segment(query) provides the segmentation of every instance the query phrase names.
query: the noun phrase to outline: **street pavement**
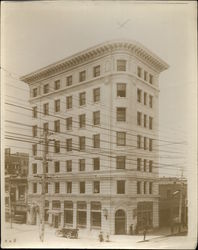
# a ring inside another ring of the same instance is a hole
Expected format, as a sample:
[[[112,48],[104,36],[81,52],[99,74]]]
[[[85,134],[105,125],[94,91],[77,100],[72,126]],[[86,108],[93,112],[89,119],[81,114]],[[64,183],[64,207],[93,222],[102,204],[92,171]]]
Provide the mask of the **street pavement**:
[[[13,224],[12,230],[7,222],[2,230],[3,234],[2,240],[2,248],[13,248],[81,248],[85,249],[89,248],[116,249],[196,249],[196,239],[189,236],[169,236],[168,231],[164,229],[164,234],[159,235],[159,230],[154,234],[149,233],[146,237],[146,241],[143,241],[143,235],[110,235],[110,242],[99,242],[98,235],[89,233],[79,233],[79,239],[69,239],[61,237],[57,237],[55,234],[55,229],[48,226],[45,227],[45,235],[44,242],[40,242],[39,235],[39,226],[37,225]]]

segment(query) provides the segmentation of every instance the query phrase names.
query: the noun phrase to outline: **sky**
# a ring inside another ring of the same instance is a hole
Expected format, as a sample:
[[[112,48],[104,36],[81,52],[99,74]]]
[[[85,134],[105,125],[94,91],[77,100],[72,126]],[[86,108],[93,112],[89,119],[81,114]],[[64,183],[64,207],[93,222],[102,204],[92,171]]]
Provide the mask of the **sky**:
[[[173,164],[174,169],[166,168],[160,169],[160,176],[167,175],[172,176],[181,174],[177,167],[184,168],[184,175],[194,168],[194,163],[196,151],[196,67],[196,3],[190,1],[173,3],[168,2],[106,1],[57,1],[31,2],[2,2],[2,55],[1,59],[2,71],[2,102],[21,105],[28,107],[29,90],[26,84],[17,80],[22,76],[56,61],[60,60],[75,53],[108,40],[117,39],[124,39],[135,40],[141,43],[168,63],[170,68],[160,74],[160,97],[159,110],[160,138],[169,141],[179,142],[180,144],[160,146],[160,161],[164,164]],[[11,105],[3,104],[3,120],[28,123],[29,110],[22,110]],[[28,152],[30,144],[8,140],[4,140],[4,147],[12,146],[12,152]],[[7,132],[27,134],[31,133],[31,129],[22,129],[20,125],[7,122],[3,124],[4,136]]]

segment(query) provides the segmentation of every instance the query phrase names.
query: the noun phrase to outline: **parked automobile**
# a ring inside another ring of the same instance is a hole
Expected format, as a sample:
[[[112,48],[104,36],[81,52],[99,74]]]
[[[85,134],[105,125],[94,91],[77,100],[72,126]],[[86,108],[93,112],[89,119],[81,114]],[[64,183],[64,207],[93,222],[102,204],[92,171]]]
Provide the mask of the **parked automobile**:
[[[56,230],[56,236],[64,237],[66,238],[77,239],[78,237],[78,230],[80,229],[75,229],[61,228],[63,229]]]

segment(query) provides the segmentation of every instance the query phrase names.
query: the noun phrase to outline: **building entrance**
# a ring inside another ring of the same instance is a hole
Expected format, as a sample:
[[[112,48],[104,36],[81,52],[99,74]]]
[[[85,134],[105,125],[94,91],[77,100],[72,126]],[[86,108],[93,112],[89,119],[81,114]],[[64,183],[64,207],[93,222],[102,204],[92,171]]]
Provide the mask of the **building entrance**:
[[[117,210],[115,214],[115,234],[126,234],[126,218],[125,211],[120,209],[121,210]]]

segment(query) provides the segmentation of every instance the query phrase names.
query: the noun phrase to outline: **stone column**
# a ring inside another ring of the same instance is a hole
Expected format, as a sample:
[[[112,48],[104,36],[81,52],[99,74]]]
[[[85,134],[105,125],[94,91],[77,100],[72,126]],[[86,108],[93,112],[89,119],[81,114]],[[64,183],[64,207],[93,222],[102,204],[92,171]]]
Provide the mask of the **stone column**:
[[[158,201],[154,201],[153,204],[153,227],[158,227],[159,225],[159,202]]]
[[[64,227],[64,201],[61,201],[61,210],[60,217],[61,215],[60,222],[60,226],[63,227]]]
[[[89,201],[87,204],[87,229],[90,230],[91,228],[91,205]]]
[[[75,200],[73,203],[73,228],[77,228],[77,203]]]
[[[52,224],[52,212],[51,214],[52,208],[52,201],[49,201],[49,216],[48,220],[50,227]]]

